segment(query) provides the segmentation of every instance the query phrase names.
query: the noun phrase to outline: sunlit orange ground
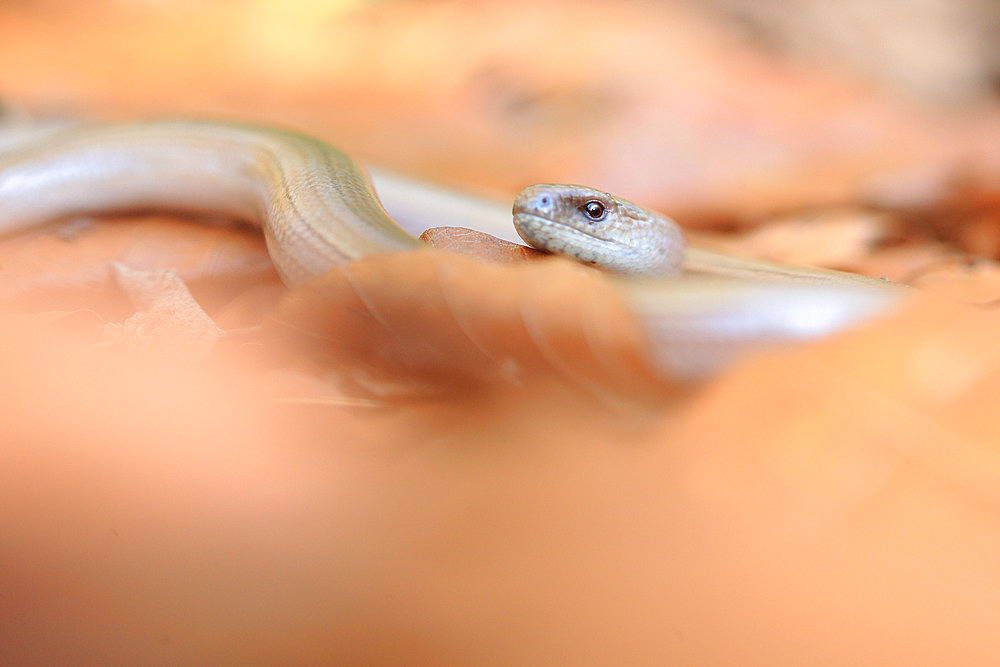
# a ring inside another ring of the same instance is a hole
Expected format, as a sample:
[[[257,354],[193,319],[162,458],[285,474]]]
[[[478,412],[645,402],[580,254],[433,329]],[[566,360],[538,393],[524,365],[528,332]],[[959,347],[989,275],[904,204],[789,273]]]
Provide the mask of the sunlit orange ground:
[[[682,384],[656,376],[645,355],[645,339],[619,295],[601,274],[557,260],[489,262],[436,250],[364,260],[292,292],[281,287],[253,231],[155,215],[65,223],[0,243],[0,657],[31,663],[425,662],[526,664],[605,663],[988,663],[1000,647],[995,630],[1000,601],[997,395],[1000,385],[997,255],[996,107],[935,108],[869,82],[758,52],[683,11],[619,3],[452,3],[300,4],[295,12],[264,0],[245,3],[12,3],[0,10],[0,89],[8,106],[36,115],[113,118],[180,113],[245,117],[293,126],[334,141],[360,158],[433,179],[506,197],[534,181],[586,182],[624,195],[712,232],[704,240],[743,252],[891,277],[923,288],[897,312],[819,344],[766,351],[706,383]],[[152,284],[148,300],[129,301],[127,285]]]

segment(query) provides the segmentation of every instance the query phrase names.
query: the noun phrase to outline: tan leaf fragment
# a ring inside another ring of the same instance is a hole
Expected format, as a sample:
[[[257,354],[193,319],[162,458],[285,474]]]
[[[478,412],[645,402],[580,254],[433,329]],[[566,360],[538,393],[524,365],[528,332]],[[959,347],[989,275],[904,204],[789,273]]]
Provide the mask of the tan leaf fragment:
[[[516,243],[512,243],[478,231],[457,227],[434,227],[426,230],[419,238],[427,244],[445,251],[474,256],[500,263],[506,263],[550,257],[550,254]]]
[[[885,240],[891,230],[892,220],[887,214],[852,208],[832,208],[792,214],[769,220],[738,236],[722,235],[692,235],[712,245],[743,255],[795,265],[834,268],[847,270],[857,266],[877,244]]]
[[[120,325],[109,325],[106,330],[108,339],[119,341],[127,347],[140,350],[167,349],[179,349],[205,354],[224,333],[211,319],[194,299],[184,282],[174,270],[146,271],[133,270],[120,263],[114,263],[112,267],[117,281],[139,311],[127,319]]]

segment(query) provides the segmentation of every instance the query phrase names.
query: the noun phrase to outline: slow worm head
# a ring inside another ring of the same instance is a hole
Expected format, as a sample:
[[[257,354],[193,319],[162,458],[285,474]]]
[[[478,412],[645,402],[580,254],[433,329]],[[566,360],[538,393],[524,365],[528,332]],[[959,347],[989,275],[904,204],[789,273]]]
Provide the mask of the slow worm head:
[[[682,268],[686,243],[683,233],[677,224],[670,219],[599,190],[577,185],[538,184],[524,189],[515,200],[513,211],[515,229],[524,240],[535,248],[571,257],[585,263],[601,266],[623,274],[660,276],[679,274]]]

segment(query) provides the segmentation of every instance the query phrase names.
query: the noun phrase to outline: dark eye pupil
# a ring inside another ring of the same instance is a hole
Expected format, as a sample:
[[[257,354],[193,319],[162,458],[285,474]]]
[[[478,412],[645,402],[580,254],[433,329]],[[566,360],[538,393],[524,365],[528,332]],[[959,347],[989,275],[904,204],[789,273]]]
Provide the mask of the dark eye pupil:
[[[592,201],[587,202],[584,206],[584,210],[587,216],[594,220],[600,220],[603,216],[605,212],[605,206],[598,201]]]

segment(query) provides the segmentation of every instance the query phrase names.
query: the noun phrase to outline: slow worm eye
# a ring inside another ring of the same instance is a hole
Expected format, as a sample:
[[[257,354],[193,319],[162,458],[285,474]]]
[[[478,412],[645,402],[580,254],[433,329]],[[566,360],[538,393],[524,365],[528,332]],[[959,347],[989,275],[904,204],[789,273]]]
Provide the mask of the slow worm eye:
[[[593,221],[599,221],[604,218],[606,211],[605,206],[600,202],[596,200],[590,200],[584,204],[581,208],[585,215]]]

